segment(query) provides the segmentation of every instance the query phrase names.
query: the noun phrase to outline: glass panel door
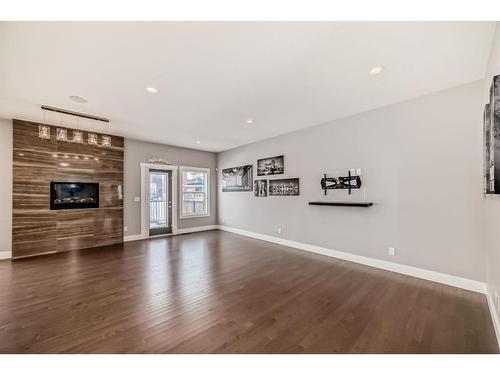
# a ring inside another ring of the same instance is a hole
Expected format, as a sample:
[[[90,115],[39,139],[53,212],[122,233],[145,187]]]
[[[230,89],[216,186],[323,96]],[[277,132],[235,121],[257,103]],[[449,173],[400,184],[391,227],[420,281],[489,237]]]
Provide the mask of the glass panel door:
[[[149,235],[151,236],[172,233],[171,216],[172,205],[171,198],[172,193],[171,176],[171,171],[151,170],[149,172]]]

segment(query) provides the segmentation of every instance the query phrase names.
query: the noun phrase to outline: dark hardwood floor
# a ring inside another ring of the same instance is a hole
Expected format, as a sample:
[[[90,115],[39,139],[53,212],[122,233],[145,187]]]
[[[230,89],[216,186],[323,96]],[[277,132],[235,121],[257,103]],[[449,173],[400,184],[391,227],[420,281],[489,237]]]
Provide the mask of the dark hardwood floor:
[[[44,256],[14,261],[0,261],[0,352],[5,353],[492,353],[498,350],[485,296],[455,288],[244,237],[220,231],[209,231]]]

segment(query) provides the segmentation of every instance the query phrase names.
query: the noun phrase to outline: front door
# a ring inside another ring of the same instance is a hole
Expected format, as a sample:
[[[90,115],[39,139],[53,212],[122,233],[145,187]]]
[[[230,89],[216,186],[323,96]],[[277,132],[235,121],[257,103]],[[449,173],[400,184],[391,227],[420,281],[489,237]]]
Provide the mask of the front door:
[[[157,170],[149,169],[149,236],[152,236],[172,233],[172,172],[165,170]]]

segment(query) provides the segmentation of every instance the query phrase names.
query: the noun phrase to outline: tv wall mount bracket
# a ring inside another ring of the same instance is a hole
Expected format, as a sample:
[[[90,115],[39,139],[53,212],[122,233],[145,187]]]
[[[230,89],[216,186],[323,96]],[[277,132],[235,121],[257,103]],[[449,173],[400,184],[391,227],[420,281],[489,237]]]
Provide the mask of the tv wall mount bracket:
[[[342,177],[341,176],[335,177],[327,177],[326,172],[321,180],[321,186],[324,191],[324,195],[327,195],[327,190],[332,189],[347,189],[350,196],[352,189],[359,189],[361,186],[361,178],[357,175],[351,175],[351,171],[348,171],[348,176]]]

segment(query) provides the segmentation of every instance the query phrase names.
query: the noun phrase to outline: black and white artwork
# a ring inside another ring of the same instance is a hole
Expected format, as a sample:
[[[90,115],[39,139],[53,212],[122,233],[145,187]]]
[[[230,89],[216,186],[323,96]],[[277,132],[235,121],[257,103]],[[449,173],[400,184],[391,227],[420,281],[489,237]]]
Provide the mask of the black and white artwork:
[[[490,91],[490,103],[486,104],[484,111],[484,185],[486,194],[500,194],[500,75],[496,75],[493,79]]]
[[[289,178],[287,179],[281,179],[269,180],[269,196],[299,196],[299,178]]]
[[[244,192],[246,191],[251,192],[253,188],[253,165],[244,165],[242,166],[234,167],[232,168],[222,169],[222,192]]]
[[[491,114],[490,105],[489,103],[485,105],[484,112],[484,134],[483,132],[484,138],[484,192],[489,194],[490,188],[490,166],[491,158],[490,160],[491,150]]]
[[[277,156],[257,160],[257,175],[262,176],[282,174],[284,173],[284,156],[283,155]]]
[[[254,183],[254,196],[257,197],[266,197],[267,195],[267,180],[255,180]]]

